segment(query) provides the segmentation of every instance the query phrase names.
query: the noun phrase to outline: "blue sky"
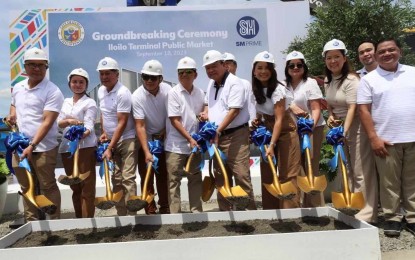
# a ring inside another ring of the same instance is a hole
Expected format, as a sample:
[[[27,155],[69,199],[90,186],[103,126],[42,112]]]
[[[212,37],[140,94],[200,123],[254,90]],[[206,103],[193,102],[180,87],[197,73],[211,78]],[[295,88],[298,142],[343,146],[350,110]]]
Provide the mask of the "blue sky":
[[[9,49],[9,33],[8,29],[10,18],[8,13],[12,10],[37,9],[48,8],[91,7],[101,7],[126,6],[126,0],[87,0],[89,1],[81,0],[73,0],[69,1],[57,0],[44,0],[40,1],[24,0],[15,0],[11,1],[5,1],[2,4],[3,9],[2,13],[7,15],[1,15],[0,18],[0,38],[0,63],[0,117],[4,117],[8,114],[10,103],[10,72]],[[258,2],[271,2],[276,0],[253,0],[249,1],[241,0],[182,0],[181,5],[209,4],[218,3],[227,3]],[[414,5],[415,5],[415,0],[411,0]]]

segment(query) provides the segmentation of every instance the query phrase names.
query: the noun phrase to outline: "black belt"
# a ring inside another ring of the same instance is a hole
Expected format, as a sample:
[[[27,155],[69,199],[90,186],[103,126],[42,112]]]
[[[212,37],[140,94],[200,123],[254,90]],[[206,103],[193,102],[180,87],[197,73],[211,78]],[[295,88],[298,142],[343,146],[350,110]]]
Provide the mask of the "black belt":
[[[246,123],[244,124],[243,124],[239,126],[232,128],[226,129],[222,131],[221,130],[221,134],[222,136],[230,134],[234,132],[239,129],[243,128],[244,127],[248,127],[249,125],[250,124]]]

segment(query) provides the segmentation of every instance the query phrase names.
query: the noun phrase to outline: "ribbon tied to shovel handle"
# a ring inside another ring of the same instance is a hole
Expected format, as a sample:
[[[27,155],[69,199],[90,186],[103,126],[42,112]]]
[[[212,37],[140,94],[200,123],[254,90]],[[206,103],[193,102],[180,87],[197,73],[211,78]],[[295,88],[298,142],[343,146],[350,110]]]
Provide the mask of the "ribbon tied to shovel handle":
[[[250,138],[252,142],[253,143],[257,146],[258,146],[261,152],[262,157],[265,162],[269,163],[267,158],[266,153],[265,145],[269,145],[272,137],[271,131],[267,130],[265,126],[260,126],[251,131]],[[276,164],[276,159],[274,155],[272,158],[274,165]]]
[[[216,132],[218,127],[214,122],[204,121],[206,122],[200,122],[199,127],[200,125],[200,129],[198,133],[194,133],[191,135],[194,140],[198,143],[200,154],[204,154],[207,150],[209,154],[209,158],[212,159],[214,155],[214,149],[212,143],[211,145],[211,140],[216,136]],[[226,156],[219,150],[220,155],[223,160],[226,160]],[[204,165],[204,159],[202,159],[200,165],[200,169],[203,169]],[[192,151],[192,153],[194,153],[198,151],[198,147],[194,147]]]
[[[150,152],[153,156],[153,161],[152,166],[156,173],[158,173],[157,171],[159,159],[158,157],[162,154],[163,150],[163,146],[161,141],[159,140],[155,140],[153,141],[149,141],[148,144],[149,150]]]
[[[96,158],[99,163],[100,161],[100,165],[99,174],[101,178],[102,179],[104,175],[104,164],[103,155],[104,153],[108,148],[110,142],[109,141],[107,142],[99,142],[98,145],[96,152]],[[108,169],[111,171],[113,171],[114,167],[114,165],[112,161],[108,161]]]
[[[9,169],[12,169],[12,154],[15,153],[20,157],[24,149],[26,149],[29,145],[30,141],[28,137],[26,137],[23,133],[15,132],[11,132],[6,138],[4,142],[6,147],[6,162]],[[27,158],[25,158],[19,162],[19,167],[22,167],[31,172],[31,170]]]
[[[78,146],[79,140],[81,140],[85,131],[86,131],[86,128],[82,124],[80,125],[72,125],[65,134],[64,137],[70,141],[69,146],[68,152],[72,153],[71,154],[70,157],[72,157],[76,150]]]
[[[337,126],[339,127],[334,127],[330,129],[326,135],[326,139],[327,143],[333,146],[334,152],[334,156],[329,162],[329,166],[331,170],[335,170],[337,168],[338,164],[338,155],[340,154],[341,157],[344,162],[347,163],[343,148],[344,142],[344,130],[343,126]]]
[[[301,150],[303,153],[307,147],[310,151],[311,149],[311,144],[309,136],[309,134],[313,132],[314,121],[315,120],[304,117],[298,117],[297,122],[297,129],[298,133],[301,138]]]

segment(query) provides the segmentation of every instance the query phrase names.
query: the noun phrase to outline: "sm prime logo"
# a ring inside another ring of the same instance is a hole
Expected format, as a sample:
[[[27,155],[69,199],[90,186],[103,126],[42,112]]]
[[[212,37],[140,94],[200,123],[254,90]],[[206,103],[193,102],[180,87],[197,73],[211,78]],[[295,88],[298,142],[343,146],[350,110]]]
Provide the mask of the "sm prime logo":
[[[259,25],[258,21],[254,18],[249,16],[244,16],[238,20],[236,27],[238,34],[243,38],[248,40],[249,41],[238,41],[236,42],[236,46],[261,46],[261,41],[255,41],[249,40],[253,38],[258,34],[259,30]]]

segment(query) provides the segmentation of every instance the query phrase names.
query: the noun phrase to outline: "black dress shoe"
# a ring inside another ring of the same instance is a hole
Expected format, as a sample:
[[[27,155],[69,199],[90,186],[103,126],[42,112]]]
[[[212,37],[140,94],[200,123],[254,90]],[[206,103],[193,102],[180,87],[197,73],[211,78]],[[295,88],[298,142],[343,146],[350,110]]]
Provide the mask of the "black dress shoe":
[[[407,223],[405,227],[406,230],[414,235],[415,235],[415,223]]]
[[[400,234],[402,227],[402,223],[397,221],[386,221],[384,224],[384,234],[387,236],[392,237],[396,237],[400,236]]]

